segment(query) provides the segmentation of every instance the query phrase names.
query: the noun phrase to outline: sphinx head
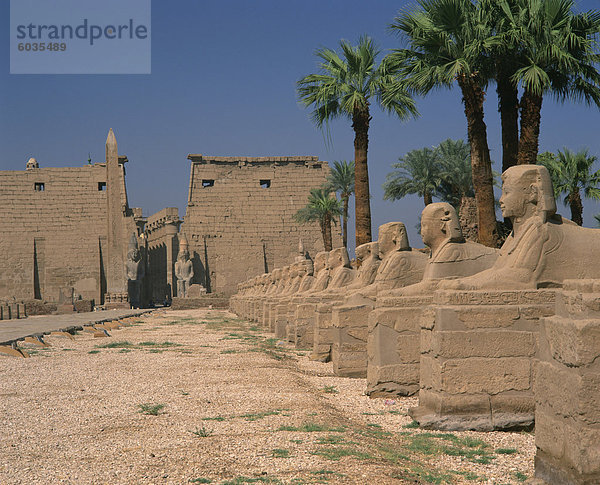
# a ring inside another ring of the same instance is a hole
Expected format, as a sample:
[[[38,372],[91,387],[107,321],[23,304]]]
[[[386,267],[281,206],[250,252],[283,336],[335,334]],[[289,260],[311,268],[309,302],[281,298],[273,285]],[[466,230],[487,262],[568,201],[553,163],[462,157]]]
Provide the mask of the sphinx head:
[[[379,227],[378,245],[380,258],[383,259],[388,254],[393,251],[397,251],[410,250],[406,229],[404,224],[400,222],[390,222]]]
[[[356,247],[355,254],[356,252],[356,259],[360,262],[364,262],[368,258],[373,256],[378,258],[379,254],[379,246],[377,241],[374,242],[366,243]]]
[[[324,269],[327,267],[329,252],[325,251],[323,251],[316,254],[314,262],[314,272],[315,274]]]
[[[332,269],[340,267],[350,267],[350,262],[349,257],[347,251],[345,247],[341,247],[333,250],[329,252],[328,265],[329,269]]]
[[[452,242],[464,242],[464,240],[456,211],[452,205],[444,202],[433,203],[426,206],[422,213],[421,220],[421,235],[424,243],[431,248],[435,248],[444,241],[448,240]]]
[[[541,165],[519,165],[508,168],[502,175],[502,195],[500,199],[500,206],[504,217],[519,220],[526,219],[533,215],[538,215],[544,222],[556,212],[556,206],[551,179],[547,168]]]

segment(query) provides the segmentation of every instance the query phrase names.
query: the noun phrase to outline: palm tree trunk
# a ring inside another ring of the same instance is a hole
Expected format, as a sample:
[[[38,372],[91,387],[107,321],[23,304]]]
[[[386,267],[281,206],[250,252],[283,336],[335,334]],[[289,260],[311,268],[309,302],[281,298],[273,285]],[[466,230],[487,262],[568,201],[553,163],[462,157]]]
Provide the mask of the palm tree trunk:
[[[425,206],[426,206],[432,203],[432,196],[430,192],[426,191],[424,194],[423,198]]]
[[[325,250],[330,252],[332,249],[332,239],[331,222],[331,218],[329,214],[325,214],[323,221],[323,234]]]
[[[526,89],[521,99],[521,130],[519,143],[518,164],[537,164],[538,147],[541,119],[541,110],[543,97],[532,92]]]
[[[342,220],[343,242],[343,246],[347,248],[347,233],[348,222],[349,200],[349,196],[344,196],[343,199],[343,211]]]
[[[477,204],[478,238],[480,243],[490,247],[497,247],[497,230],[494,201],[492,168],[487,139],[487,133],[484,118],[484,110],[483,106],[485,95],[481,87],[473,77],[461,76],[457,79],[462,91],[466,117],[468,124],[468,137],[471,148],[471,158],[473,185]]]
[[[583,206],[578,187],[569,195],[569,204],[571,212],[571,220],[577,224],[581,226],[583,225]]]
[[[368,108],[360,110],[356,109],[353,115],[353,122],[352,126],[355,133],[354,145],[355,153],[355,216],[356,246],[371,242],[372,238],[371,229],[371,221],[370,198],[368,168],[367,162],[368,140],[368,132],[370,120]]]
[[[519,146],[518,113],[518,92],[517,88],[510,80],[510,74],[500,65],[498,65],[497,86],[497,92],[499,100],[499,110],[501,117],[502,139],[502,172],[517,164]]]

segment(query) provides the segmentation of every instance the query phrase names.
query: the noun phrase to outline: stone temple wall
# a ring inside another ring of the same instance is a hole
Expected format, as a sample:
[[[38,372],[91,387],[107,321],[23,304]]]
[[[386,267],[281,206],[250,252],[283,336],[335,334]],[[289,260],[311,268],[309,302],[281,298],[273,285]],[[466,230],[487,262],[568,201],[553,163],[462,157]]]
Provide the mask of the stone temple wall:
[[[214,157],[198,155],[189,155],[191,167],[188,204],[182,230],[188,237],[195,275],[203,275],[203,281],[196,276],[193,282],[202,284],[210,291],[231,295],[237,291],[237,284],[254,276],[288,264],[298,252],[298,243],[301,238],[305,248],[311,256],[324,249],[321,233],[317,223],[301,225],[293,221],[293,215],[306,204],[310,189],[321,186],[329,173],[328,164],[317,157]],[[342,246],[339,225],[333,227],[333,247]]]
[[[25,171],[0,171],[0,299],[42,299],[52,302],[61,302],[61,295],[67,298],[73,295],[102,304],[110,282],[107,270],[109,257],[108,238],[109,212],[107,208],[109,196],[114,197],[118,210],[117,224],[129,235],[136,231],[136,211],[128,207],[125,183],[124,157],[118,157],[111,169],[111,178],[117,182],[112,191],[108,190],[109,169],[105,163],[88,164],[81,167],[58,168],[54,167],[42,168],[32,158]],[[124,261],[127,248],[127,240],[118,245]]]
[[[102,247],[106,240],[107,217],[106,213],[107,195],[102,184],[106,184],[106,168],[103,163],[74,168],[45,168],[22,171],[0,171],[0,298],[13,297],[20,299],[36,297],[58,302],[60,288],[70,286],[85,298],[100,301],[103,276]]]
[[[168,207],[149,217],[145,227],[145,233],[147,237],[148,271],[146,277],[151,293],[152,300],[156,303],[162,303],[177,295],[177,283],[174,271],[174,264],[177,258],[178,246],[178,234],[180,222],[177,208]]]

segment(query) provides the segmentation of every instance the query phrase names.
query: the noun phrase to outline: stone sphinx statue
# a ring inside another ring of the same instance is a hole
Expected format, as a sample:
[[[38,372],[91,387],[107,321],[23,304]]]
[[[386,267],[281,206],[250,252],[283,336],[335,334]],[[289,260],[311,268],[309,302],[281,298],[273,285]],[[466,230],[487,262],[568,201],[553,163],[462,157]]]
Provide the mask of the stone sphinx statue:
[[[341,247],[333,250],[329,253],[328,262],[328,266],[330,273],[330,280],[326,289],[325,292],[334,291],[337,289],[348,286],[354,279],[357,272],[351,268],[349,257],[345,247]]]
[[[190,258],[187,239],[184,234],[181,234],[179,242],[179,251],[175,265],[175,272],[177,279],[177,293],[179,298],[186,298],[189,286],[194,275],[193,264]]]
[[[309,290],[313,285],[315,280],[314,273],[314,262],[310,259],[305,259],[300,263],[303,268],[301,271],[303,275],[298,288],[297,292],[302,293]]]
[[[473,275],[492,267],[498,257],[498,250],[470,241],[465,241],[461,231],[459,219],[455,209],[449,203],[441,202],[427,205],[421,215],[421,235],[424,243],[430,248],[430,252],[423,276],[423,280],[419,283],[383,293],[383,295],[404,296],[422,294],[437,289],[440,280],[458,278]]]
[[[132,308],[140,308],[141,304],[141,292],[142,280],[145,274],[145,269],[142,259],[142,255],[139,249],[136,235],[133,233],[130,239],[125,267],[128,280],[127,282],[129,302]]]
[[[357,303],[364,297],[370,300],[375,299],[378,292],[385,291],[421,282],[427,261],[427,256],[422,252],[413,250],[409,245],[408,238],[404,224],[400,222],[390,222],[379,227],[378,246],[380,262],[373,283],[352,293],[349,297],[349,302]]]
[[[328,265],[329,252],[325,251],[321,251],[315,255],[314,264],[314,281],[311,287],[305,293],[315,293],[324,290],[328,286],[330,278],[330,273]]]
[[[521,165],[511,167],[502,174],[503,185],[500,203],[503,216],[512,220],[513,230],[503,245],[493,267],[476,275],[454,281],[443,282],[439,288],[452,289],[518,289],[560,287],[564,279],[575,279],[592,278],[600,274],[600,230],[580,227],[571,221],[556,214],[556,206],[550,176],[547,169],[540,165]]]

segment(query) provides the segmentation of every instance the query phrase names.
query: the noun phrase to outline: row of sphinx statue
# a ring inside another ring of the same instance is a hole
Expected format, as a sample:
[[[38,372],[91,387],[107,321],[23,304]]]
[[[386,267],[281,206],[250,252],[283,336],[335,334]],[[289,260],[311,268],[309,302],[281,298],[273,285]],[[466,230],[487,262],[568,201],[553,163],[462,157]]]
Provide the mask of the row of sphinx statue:
[[[535,375],[541,355],[557,358],[551,349],[545,353],[540,335],[545,321],[555,317],[562,301],[560,293],[566,282],[600,280],[600,230],[584,228],[558,215],[550,176],[545,166],[520,165],[503,172],[500,205],[504,218],[511,221],[513,230],[499,250],[464,240],[455,208],[445,202],[426,205],[421,217],[421,237],[429,250],[414,250],[409,244],[404,224],[392,221],[379,227],[378,240],[356,247],[356,267],[351,266],[345,247],[315,254],[314,260],[306,256],[301,244],[295,262],[240,284],[230,303],[232,312],[259,323],[298,348],[309,348],[313,360],[332,361],[335,375],[367,378],[367,394],[375,397],[419,394],[419,404],[410,414],[424,428],[456,430],[507,430],[533,427],[537,409],[551,397],[536,396]]]

